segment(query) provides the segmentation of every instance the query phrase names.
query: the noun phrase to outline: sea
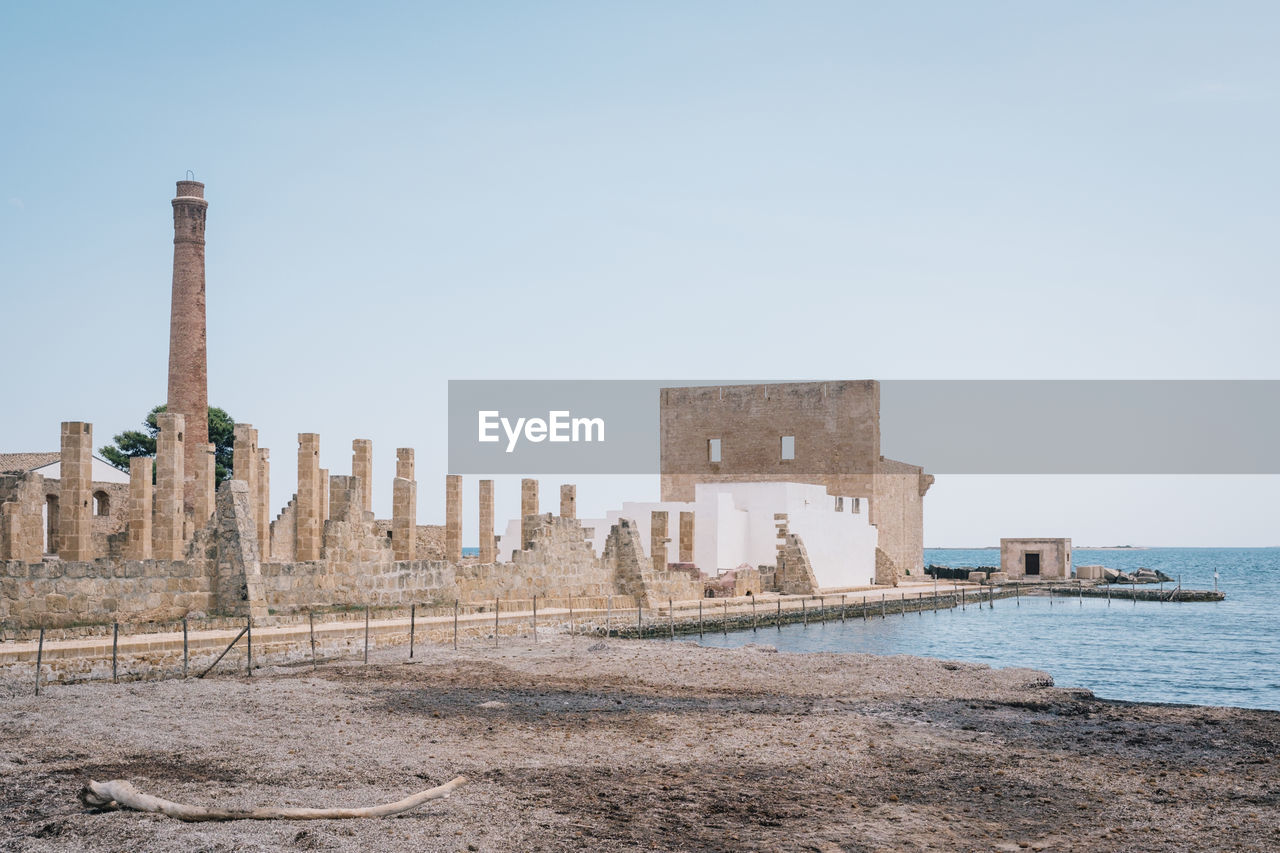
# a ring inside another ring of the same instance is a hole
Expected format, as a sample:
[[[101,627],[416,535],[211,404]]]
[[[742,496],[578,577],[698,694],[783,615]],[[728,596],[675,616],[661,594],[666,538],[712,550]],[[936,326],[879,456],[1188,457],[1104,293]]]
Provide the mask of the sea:
[[[1118,700],[1280,709],[1280,548],[1165,548],[1095,549],[1075,548],[1072,555],[1074,565],[1101,565],[1126,571],[1142,567],[1161,571],[1190,588],[1222,590],[1227,599],[1211,603],[1156,603],[1088,598],[1034,597],[996,600],[992,609],[984,606],[839,621],[707,635],[701,642],[706,646],[731,647],[760,642],[788,652],[854,652],[884,655],[907,654],[987,664],[993,667],[1028,667],[1049,672],[1059,687],[1086,687],[1100,697]],[[997,566],[999,549],[984,549],[925,549],[925,564],[959,567]]]

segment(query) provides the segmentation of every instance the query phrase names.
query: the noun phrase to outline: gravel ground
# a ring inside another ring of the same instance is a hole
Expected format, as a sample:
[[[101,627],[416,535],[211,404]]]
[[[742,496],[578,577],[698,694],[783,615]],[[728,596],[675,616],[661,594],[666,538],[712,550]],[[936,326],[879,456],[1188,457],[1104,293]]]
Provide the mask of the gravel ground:
[[[30,685],[13,684],[0,704],[0,850],[26,851],[557,850],[1272,850],[1280,848],[1280,713],[1234,709],[1130,704],[1097,700],[1088,691],[1056,689],[1044,673],[904,657],[777,653],[765,646],[723,651],[686,644],[555,637],[536,643],[514,639],[501,649],[420,648],[416,663],[404,663],[402,650],[379,650],[370,663],[264,669],[259,677],[50,687],[38,698],[15,695]],[[129,778],[141,791],[194,804],[248,807],[259,805],[368,805],[400,798],[460,774],[472,779],[457,795],[402,816],[380,820],[193,824],[137,813],[81,811],[74,796],[86,779]]]

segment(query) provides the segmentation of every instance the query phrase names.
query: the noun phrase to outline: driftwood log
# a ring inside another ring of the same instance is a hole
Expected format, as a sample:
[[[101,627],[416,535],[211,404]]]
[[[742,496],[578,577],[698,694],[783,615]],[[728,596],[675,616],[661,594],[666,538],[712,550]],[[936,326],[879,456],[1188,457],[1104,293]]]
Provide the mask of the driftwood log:
[[[385,817],[409,811],[429,801],[446,797],[467,781],[465,777],[459,776],[444,784],[422,791],[397,802],[362,808],[301,808],[269,807],[246,810],[211,809],[177,803],[138,792],[127,780],[114,780],[103,782],[89,781],[77,796],[86,807],[101,810],[125,809],[161,814],[185,821],[280,820],[307,820]]]

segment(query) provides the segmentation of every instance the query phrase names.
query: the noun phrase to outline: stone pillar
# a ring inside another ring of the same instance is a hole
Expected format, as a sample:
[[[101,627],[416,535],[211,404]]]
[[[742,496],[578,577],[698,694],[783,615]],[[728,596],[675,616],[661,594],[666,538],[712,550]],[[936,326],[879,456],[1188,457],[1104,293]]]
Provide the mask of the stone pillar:
[[[650,553],[653,569],[657,571],[665,571],[668,567],[667,553],[670,540],[669,535],[668,511],[651,511],[651,544]]]
[[[61,427],[60,488],[59,497],[59,535],[58,554],[64,561],[83,561],[93,559],[92,532],[92,425],[84,422],[62,422]]]
[[[367,439],[355,439],[352,443],[353,454],[352,461],[352,475],[360,479],[363,491],[362,507],[364,511],[372,512],[373,481],[372,458],[372,441]]]
[[[172,202],[174,225],[174,253],[172,283],[167,412],[185,417],[186,428],[182,487],[184,510],[193,513],[204,469],[200,459],[208,442],[208,421],[205,280],[205,230],[207,206],[202,182],[177,181],[177,193]]]
[[[260,462],[257,445],[257,431],[249,424],[236,423],[234,427],[233,438],[233,459],[232,480],[246,483],[252,512],[254,516],[254,527],[259,533],[259,554],[266,552],[257,521],[257,501],[260,496],[259,486]]]
[[[494,522],[494,484],[492,480],[479,480],[479,559],[482,564],[493,563],[497,557],[493,532]]]
[[[153,462],[152,457],[135,457],[130,459],[129,505],[127,521],[127,537],[125,547],[125,558],[132,560],[146,560],[152,558]]]
[[[320,560],[321,555],[320,476],[319,457],[319,434],[298,434],[298,480],[296,510],[295,560],[299,562]]]
[[[268,561],[270,557],[270,523],[271,519],[269,450],[259,447],[258,456],[258,493],[255,506],[260,549],[263,561]]]
[[[183,528],[185,515],[183,507],[186,420],[183,415],[166,412],[157,415],[158,432],[157,440],[155,501],[152,531],[152,554],[154,559],[167,560],[179,560],[184,558]]]
[[[679,563],[694,563],[694,513],[690,511],[681,511],[679,517]]]
[[[445,537],[445,560],[456,564],[462,560],[462,477],[458,475],[447,475],[445,503],[446,512]]]
[[[521,550],[527,549],[531,542],[534,523],[532,517],[539,515],[538,480],[525,478],[521,481]]]
[[[319,507],[320,529],[323,536],[324,522],[330,518],[330,508],[329,495],[330,477],[329,470],[321,468],[319,471],[319,477],[318,481],[319,489]]]
[[[416,556],[416,482],[414,478],[414,451],[410,448],[397,448],[396,477],[393,483],[393,507],[392,530],[393,559],[398,560],[413,560]]]
[[[562,484],[560,488],[560,517],[568,519],[576,519],[576,486],[571,484]]]
[[[205,452],[199,455],[197,463],[200,467],[193,498],[192,510],[194,527],[201,528],[207,524],[214,511],[216,490],[216,446],[210,443],[205,445]]]
[[[15,501],[0,503],[0,560],[17,560],[25,562],[39,562],[39,555],[34,560],[29,558],[33,555],[25,552],[22,527],[21,506]]]
[[[329,478],[330,486],[330,520],[337,522],[363,522],[363,514],[362,503],[363,499],[362,486],[358,477],[351,475],[334,475]]]

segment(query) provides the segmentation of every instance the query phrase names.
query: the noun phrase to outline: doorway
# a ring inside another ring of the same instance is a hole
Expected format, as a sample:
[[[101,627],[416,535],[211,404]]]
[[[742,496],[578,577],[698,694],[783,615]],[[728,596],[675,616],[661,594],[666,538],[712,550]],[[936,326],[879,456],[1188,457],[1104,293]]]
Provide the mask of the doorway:
[[[1024,554],[1024,567],[1026,576],[1039,576],[1041,572],[1041,554],[1038,552],[1029,552]]]

